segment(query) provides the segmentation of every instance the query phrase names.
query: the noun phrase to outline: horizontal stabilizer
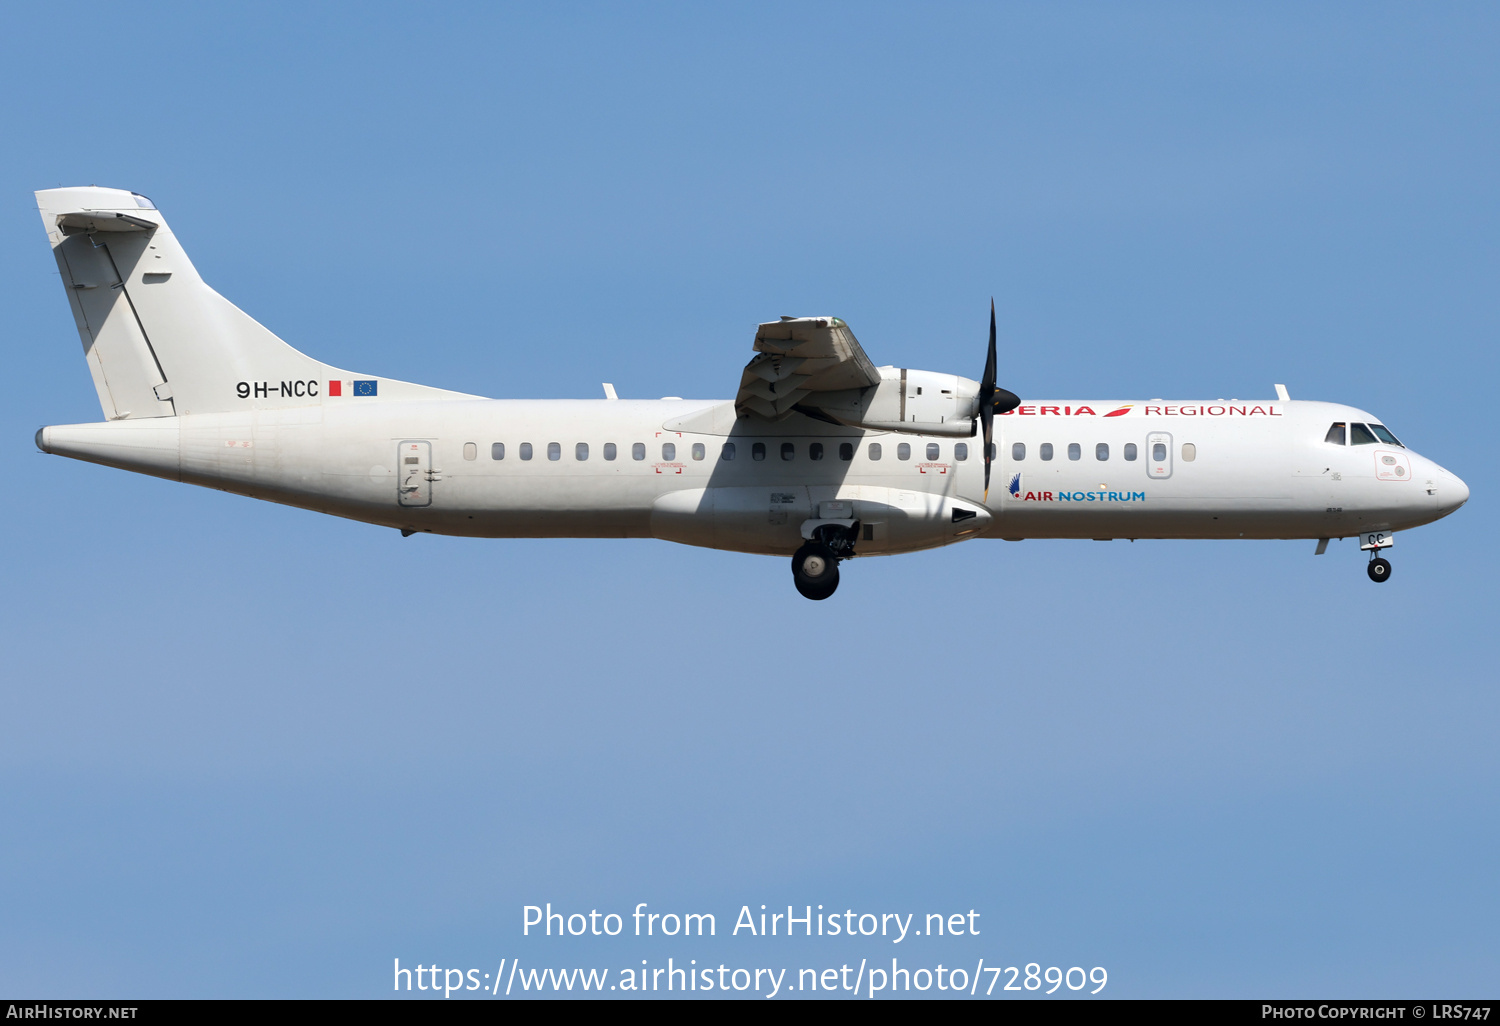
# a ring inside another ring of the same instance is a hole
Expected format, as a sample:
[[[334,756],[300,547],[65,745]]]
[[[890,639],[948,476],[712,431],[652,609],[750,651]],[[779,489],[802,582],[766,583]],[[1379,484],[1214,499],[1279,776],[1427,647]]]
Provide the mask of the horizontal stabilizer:
[[[56,218],[57,225],[64,235],[99,231],[118,232],[128,232],[149,231],[158,227],[157,223],[140,217],[113,211],[92,211],[86,210],[59,214]]]

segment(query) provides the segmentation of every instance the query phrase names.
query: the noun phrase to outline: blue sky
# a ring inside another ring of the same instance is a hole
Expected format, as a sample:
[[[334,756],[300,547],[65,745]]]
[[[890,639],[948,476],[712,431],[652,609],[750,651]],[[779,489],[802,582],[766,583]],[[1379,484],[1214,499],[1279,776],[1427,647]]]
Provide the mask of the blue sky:
[[[521,906],[714,911],[726,927],[743,903],[909,912],[980,910],[988,933],[895,952],[914,962],[1107,966],[1112,996],[1474,996],[1500,984],[1500,896],[1490,487],[1500,163],[1500,15],[1488,5],[761,5],[177,5],[10,9],[0,49],[0,245],[12,372],[0,381],[15,498],[3,507],[0,993],[42,996],[382,996],[393,959],[486,969],[503,958],[620,968],[671,956],[745,965],[827,965],[893,953],[873,943],[522,939]],[[1371,586],[1351,541],[1313,559],[1313,542],[986,542],[848,566],[836,599],[810,604],[793,593],[783,561],[640,541],[473,541],[417,537],[33,453],[36,427],[100,417],[30,191],[93,182],[153,196],[209,283],[294,345],[337,366],[501,397],[594,397],[607,379],[626,397],[730,397],[759,321],[783,314],[844,316],[876,361],[978,376],[991,294],[1001,313],[1001,383],[1025,397],[1269,397],[1272,385],[1373,410],[1409,444],[1465,477],[1474,497],[1455,517],[1398,538],[1391,583]]]

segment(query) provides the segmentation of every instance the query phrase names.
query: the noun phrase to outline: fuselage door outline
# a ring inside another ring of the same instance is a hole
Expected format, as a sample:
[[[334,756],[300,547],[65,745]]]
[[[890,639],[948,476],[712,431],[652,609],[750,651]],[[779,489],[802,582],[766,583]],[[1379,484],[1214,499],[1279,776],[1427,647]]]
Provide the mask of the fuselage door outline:
[[[398,444],[397,468],[398,504],[405,507],[426,507],[431,505],[432,498],[431,471],[431,443],[424,440],[406,440]]]
[[[1146,467],[1149,478],[1153,480],[1166,480],[1172,476],[1172,434],[1164,432],[1153,432],[1148,435],[1146,442]]]

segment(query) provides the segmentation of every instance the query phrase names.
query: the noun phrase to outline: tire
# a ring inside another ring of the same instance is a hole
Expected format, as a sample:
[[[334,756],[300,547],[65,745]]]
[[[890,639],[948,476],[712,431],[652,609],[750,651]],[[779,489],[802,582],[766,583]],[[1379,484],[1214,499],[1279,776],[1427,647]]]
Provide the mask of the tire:
[[[822,600],[832,595],[837,588],[839,580],[838,559],[827,546],[814,542],[802,546],[792,558],[792,568],[795,586],[800,594],[812,600]]]
[[[1368,562],[1367,573],[1371,580],[1377,583],[1382,583],[1388,580],[1391,572],[1391,564],[1383,558],[1378,557]]]
[[[805,598],[816,601],[820,601],[829,598],[835,591],[838,584],[836,575],[832,581],[822,585],[809,585],[798,579],[794,579],[794,585],[799,593]]]

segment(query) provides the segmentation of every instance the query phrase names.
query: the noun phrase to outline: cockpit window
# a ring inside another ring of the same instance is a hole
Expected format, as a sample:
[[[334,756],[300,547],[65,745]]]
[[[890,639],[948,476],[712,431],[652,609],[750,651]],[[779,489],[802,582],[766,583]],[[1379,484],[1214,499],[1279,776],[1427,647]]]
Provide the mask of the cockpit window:
[[[1325,438],[1325,442],[1342,446],[1346,444],[1345,436],[1346,424],[1343,422],[1336,422],[1330,428]]]
[[[1368,427],[1382,442],[1404,448],[1397,438],[1383,425],[1376,424],[1372,424]]]
[[[155,210],[156,208],[154,204],[149,198],[137,193],[131,193],[138,208]]]
[[[1354,422],[1351,426],[1351,445],[1371,444],[1375,444],[1377,440],[1366,425]]]

